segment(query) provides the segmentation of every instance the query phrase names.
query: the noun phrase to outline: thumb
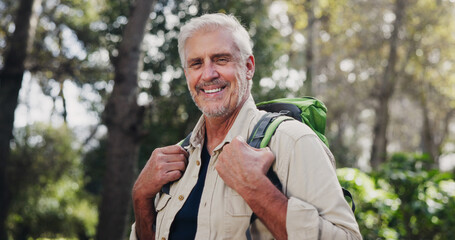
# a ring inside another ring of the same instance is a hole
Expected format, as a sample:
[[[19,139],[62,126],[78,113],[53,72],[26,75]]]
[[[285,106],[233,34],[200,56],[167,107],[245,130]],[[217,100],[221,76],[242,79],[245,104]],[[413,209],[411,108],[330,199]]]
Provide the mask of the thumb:
[[[258,150],[267,154],[271,153],[272,155],[273,153],[269,147],[267,146],[268,147],[260,148]]]
[[[266,160],[267,164],[267,169],[270,168],[270,167],[275,159],[275,155],[268,146],[264,148],[260,149],[264,160]]]
[[[246,141],[242,136],[236,136],[233,140],[234,145],[238,147],[248,147],[246,148],[250,147]]]
[[[236,137],[237,140],[243,143],[246,143],[246,141],[243,137],[239,135],[239,136]]]

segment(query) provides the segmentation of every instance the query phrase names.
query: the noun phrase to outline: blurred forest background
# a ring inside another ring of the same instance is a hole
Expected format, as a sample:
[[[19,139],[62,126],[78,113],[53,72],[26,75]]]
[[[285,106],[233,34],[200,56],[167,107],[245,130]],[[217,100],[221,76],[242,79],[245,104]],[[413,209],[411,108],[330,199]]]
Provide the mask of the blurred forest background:
[[[252,36],[256,61],[256,72],[252,91],[256,102],[273,98],[311,95],[321,99],[328,108],[327,136],[338,165],[337,173],[341,184],[352,192],[357,205],[356,215],[364,239],[455,239],[455,187],[453,166],[455,161],[455,0],[230,0],[211,1],[201,0],[170,1],[158,0],[0,0],[0,239],[126,239],[133,221],[130,192],[133,182],[154,148],[175,143],[190,131],[200,115],[187,90],[177,51],[177,37],[180,26],[192,17],[208,12],[227,12],[239,17]]]

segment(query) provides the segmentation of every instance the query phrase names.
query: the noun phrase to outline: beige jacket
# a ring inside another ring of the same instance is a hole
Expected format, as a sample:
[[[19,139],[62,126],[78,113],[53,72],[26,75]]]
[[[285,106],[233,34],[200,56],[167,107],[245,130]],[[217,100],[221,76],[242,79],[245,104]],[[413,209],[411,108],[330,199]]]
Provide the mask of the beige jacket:
[[[283,186],[283,193],[289,198],[287,212],[286,227],[289,239],[361,239],[358,225],[350,207],[344,198],[335,172],[332,154],[309,127],[297,121],[285,121],[278,128],[269,145],[276,158],[273,168],[280,179]],[[249,223],[252,211],[240,195],[226,185],[220,177],[214,167],[218,157],[224,145],[239,135],[247,140],[255,125],[264,112],[257,109],[251,95],[243,106],[232,127],[222,143],[214,149],[208,168],[203,192],[201,198],[198,216],[196,239],[246,239],[246,232],[249,227],[253,239],[273,239],[272,235],[258,219],[250,227]],[[205,122],[202,116],[192,134],[189,149],[190,155],[187,168],[183,177],[171,186],[169,195],[165,194],[158,196],[155,204],[157,212],[156,225],[156,239],[167,239],[173,219],[182,206],[196,183],[198,177],[200,156],[204,141]],[[133,223],[130,240],[136,240],[135,227]]]

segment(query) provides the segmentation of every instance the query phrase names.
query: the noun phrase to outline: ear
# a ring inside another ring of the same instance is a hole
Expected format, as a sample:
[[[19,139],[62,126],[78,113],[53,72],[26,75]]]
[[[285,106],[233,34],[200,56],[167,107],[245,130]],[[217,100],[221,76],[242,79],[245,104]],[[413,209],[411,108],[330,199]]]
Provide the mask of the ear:
[[[255,60],[253,55],[249,56],[246,62],[247,71],[246,76],[247,80],[251,80],[253,78],[255,70]]]

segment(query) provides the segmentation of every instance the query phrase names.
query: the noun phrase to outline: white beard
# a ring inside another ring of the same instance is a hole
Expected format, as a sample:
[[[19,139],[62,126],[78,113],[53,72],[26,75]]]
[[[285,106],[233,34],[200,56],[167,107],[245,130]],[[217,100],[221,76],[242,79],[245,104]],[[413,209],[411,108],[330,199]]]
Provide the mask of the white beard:
[[[238,108],[243,101],[246,96],[249,92],[250,86],[246,77],[246,69],[242,69],[242,67],[239,67],[236,76],[237,88],[233,90],[238,92],[238,97],[236,101],[236,108]],[[200,106],[195,100],[195,93],[190,91],[193,101],[200,110],[204,115],[211,118],[216,117],[223,117],[227,116],[232,113],[236,109],[229,109],[229,103],[225,105],[220,105],[215,108],[206,106]],[[222,81],[217,79],[213,81]],[[231,86],[231,84],[228,84],[227,87]]]

